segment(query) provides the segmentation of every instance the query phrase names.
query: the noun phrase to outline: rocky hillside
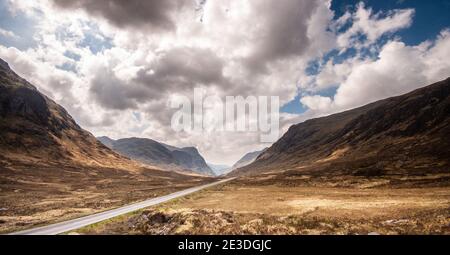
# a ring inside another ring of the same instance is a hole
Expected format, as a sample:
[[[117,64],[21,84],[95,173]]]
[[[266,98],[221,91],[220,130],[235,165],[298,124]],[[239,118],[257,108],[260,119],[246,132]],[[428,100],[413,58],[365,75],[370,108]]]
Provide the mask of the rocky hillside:
[[[285,135],[271,147],[261,154],[256,161],[249,165],[232,173],[236,175],[246,175],[267,172],[296,171],[305,173],[309,172],[324,175],[338,175],[349,174],[359,176],[401,175],[421,175],[435,173],[449,173],[450,169],[450,96],[450,78],[401,96],[385,99],[359,108],[325,117],[309,120],[291,127]]]
[[[135,165],[132,161],[119,155],[103,145],[91,134],[80,127],[67,112],[65,109],[41,93],[31,84],[11,70],[8,64],[0,58],[0,161],[7,165],[13,165],[19,163],[27,163],[45,165],[77,164],[93,166],[128,168]]]
[[[196,148],[192,147],[179,148],[177,147],[160,143],[151,139],[141,138],[129,138],[114,140],[108,137],[98,137],[98,140],[107,146],[120,154],[141,162],[148,165],[180,170],[188,170],[205,175],[214,175],[214,173],[205,161]]]

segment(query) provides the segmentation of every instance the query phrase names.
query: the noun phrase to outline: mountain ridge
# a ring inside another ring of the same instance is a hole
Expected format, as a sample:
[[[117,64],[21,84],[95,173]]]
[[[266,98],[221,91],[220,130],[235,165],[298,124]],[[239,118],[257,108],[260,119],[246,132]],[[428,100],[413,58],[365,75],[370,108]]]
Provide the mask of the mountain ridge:
[[[134,137],[115,140],[105,136],[96,138],[101,142],[118,153],[148,165],[151,165],[170,169],[174,168],[176,169],[192,171],[196,173],[208,175],[215,175],[199,152],[196,147],[186,147],[180,148],[162,143],[148,138],[140,138]]]
[[[421,174],[429,172],[448,172],[449,160],[450,156],[448,150],[450,135],[450,78],[396,97],[392,97],[350,110],[324,117],[313,119],[291,126],[283,136],[252,163],[231,173],[231,175],[250,175],[268,172],[295,171],[301,172],[314,171],[326,174],[347,174],[369,176],[374,176],[390,174]]]

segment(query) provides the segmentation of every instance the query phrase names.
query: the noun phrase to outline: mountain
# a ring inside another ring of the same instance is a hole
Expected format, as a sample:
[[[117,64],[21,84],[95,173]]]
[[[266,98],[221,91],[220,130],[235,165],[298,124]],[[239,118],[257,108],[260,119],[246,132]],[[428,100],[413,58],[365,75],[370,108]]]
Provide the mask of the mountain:
[[[245,166],[248,165],[254,161],[265,149],[264,150],[256,151],[247,153],[232,166],[231,169],[237,169]]]
[[[109,148],[113,149],[112,148],[113,144],[115,141],[106,136],[101,136],[103,137],[97,137],[98,140],[103,144]]]
[[[194,147],[185,147],[183,148],[178,148],[171,150],[177,161],[180,166],[201,174],[211,175],[215,175],[215,174],[210,168],[207,164],[205,160],[201,155],[198,150]]]
[[[207,163],[208,165],[212,170],[215,174],[217,176],[224,175],[222,174],[227,174],[231,169],[231,167],[227,165],[221,165],[209,163]]]
[[[153,140],[149,139],[133,138],[129,138],[117,140],[113,140],[108,138],[108,141],[104,144],[120,154],[131,158],[149,165],[170,164],[174,160],[173,156],[170,151],[163,146],[159,143]],[[106,140],[104,137],[102,140],[102,142]]]
[[[309,120],[293,126],[272,146],[264,152],[251,164],[235,171],[232,175],[249,175],[268,172],[294,171],[324,175],[385,176],[390,175],[419,175],[449,172],[450,150],[450,82],[450,78],[414,91],[404,95],[383,100],[355,109],[325,117]]]
[[[11,70],[8,64],[0,58],[0,162],[10,165],[19,164],[61,165],[66,164],[71,165],[76,164],[93,166],[129,168],[135,166],[133,162],[119,155],[103,145],[91,134],[80,127],[68,113],[65,109],[38,91],[34,86]]]
[[[97,137],[100,142],[122,155],[126,156],[146,164],[166,168],[171,168],[175,169],[188,170],[205,175],[215,175],[197,149],[193,147],[180,148],[155,141],[151,139],[143,138],[128,138],[116,140],[103,136],[104,137]]]

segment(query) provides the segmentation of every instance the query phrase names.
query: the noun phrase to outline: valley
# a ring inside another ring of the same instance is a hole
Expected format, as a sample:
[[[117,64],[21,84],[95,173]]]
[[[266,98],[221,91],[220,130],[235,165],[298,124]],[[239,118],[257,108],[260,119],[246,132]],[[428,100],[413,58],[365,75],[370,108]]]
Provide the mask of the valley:
[[[387,234],[391,235],[408,234],[450,234],[450,157],[448,148],[450,124],[450,78],[400,96],[387,99],[344,112],[311,120],[295,125],[273,145],[256,156],[252,162],[227,174],[238,178],[233,181],[154,208],[150,208],[115,220],[78,230],[77,233],[92,234],[114,233],[119,234],[336,234]]]
[[[69,232],[72,234],[315,234],[450,234],[450,143],[450,79],[426,86],[406,94],[382,100],[351,110],[310,120],[294,125],[272,146],[264,150],[247,153],[232,166],[208,165],[196,147],[177,147],[146,138],[127,138],[115,140],[107,137],[96,137],[78,125],[65,109],[39,91],[30,83],[16,74],[7,63],[0,60],[0,233],[8,233],[72,219],[139,202],[232,177],[232,181],[202,190],[171,201],[135,211]]]

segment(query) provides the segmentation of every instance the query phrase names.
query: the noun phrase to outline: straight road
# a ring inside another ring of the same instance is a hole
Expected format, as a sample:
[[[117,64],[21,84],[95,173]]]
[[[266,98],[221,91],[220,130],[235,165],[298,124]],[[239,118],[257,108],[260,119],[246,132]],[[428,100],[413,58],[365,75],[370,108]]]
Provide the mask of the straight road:
[[[91,215],[75,219],[36,228],[12,233],[9,235],[54,235],[81,228],[85,226],[100,222],[121,215],[141,209],[151,206],[157,205],[168,201],[177,198],[188,195],[206,188],[227,182],[235,178],[231,178],[204,185],[187,189],[163,196],[151,199],[114,209]]]

